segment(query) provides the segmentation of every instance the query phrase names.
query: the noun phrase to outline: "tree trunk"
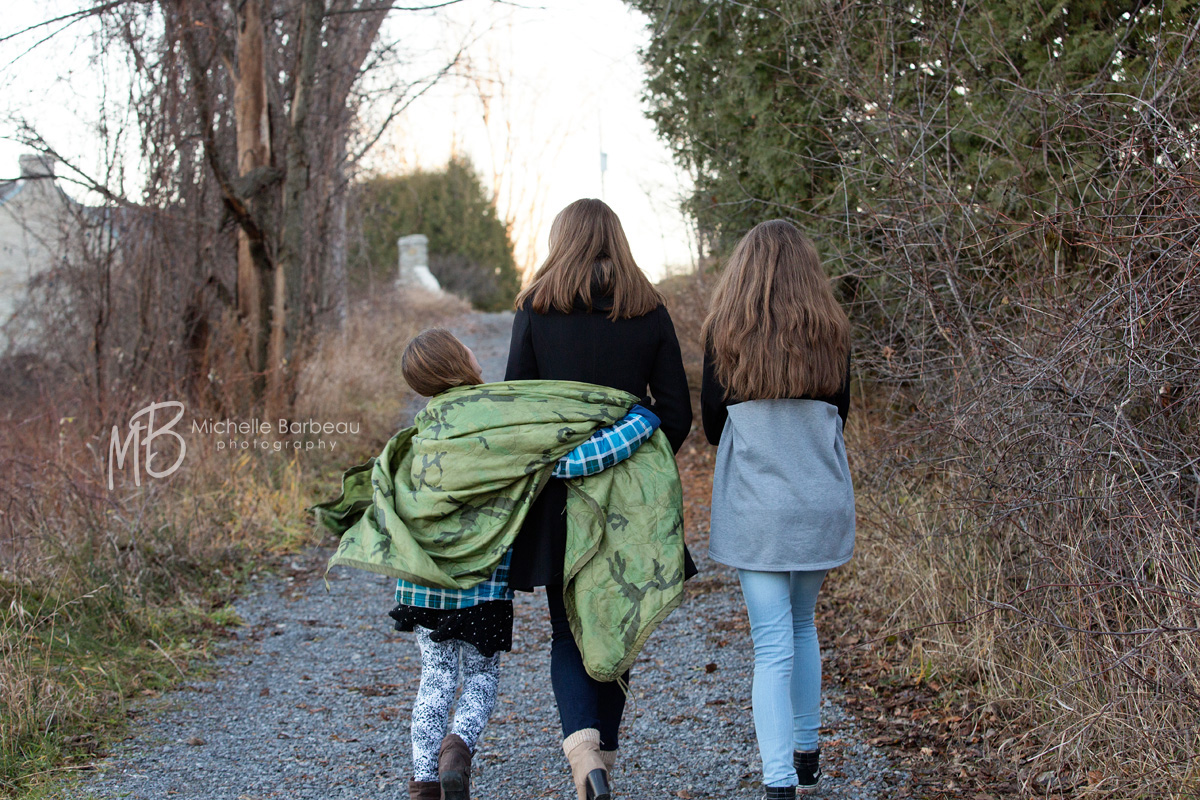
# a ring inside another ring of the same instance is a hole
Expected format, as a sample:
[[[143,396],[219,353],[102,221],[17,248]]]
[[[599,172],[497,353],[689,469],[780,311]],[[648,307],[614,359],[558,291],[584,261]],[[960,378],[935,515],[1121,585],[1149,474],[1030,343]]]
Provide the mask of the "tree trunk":
[[[331,224],[329,248],[328,297],[331,310],[339,328],[344,328],[348,315],[349,306],[347,264],[347,216],[349,187],[346,178],[346,133],[340,130],[331,171]]]
[[[339,42],[337,62],[327,59],[317,67],[323,70],[319,95],[314,97],[310,113],[319,116],[322,126],[319,132],[322,156],[321,170],[325,177],[323,195],[327,204],[324,226],[327,258],[310,278],[309,285],[321,309],[331,312],[337,325],[344,326],[348,313],[347,247],[348,175],[355,167],[348,151],[348,131],[357,110],[349,98],[391,4],[385,0],[362,2],[355,0],[333,0],[329,3],[323,35],[326,42]],[[340,13],[352,8],[359,13]]]
[[[287,404],[286,390],[287,362],[303,312],[302,305],[303,291],[302,272],[305,196],[309,183],[309,164],[307,148],[306,124],[311,103],[325,9],[325,0],[304,0],[302,7],[294,92],[288,128],[286,165],[282,209],[282,235],[280,253],[275,272],[269,358],[268,405],[281,412]]]
[[[234,99],[238,172],[245,177],[255,170],[270,166],[271,152],[264,53],[264,34],[261,0],[244,0],[238,12],[237,43],[237,70]],[[261,396],[268,364],[271,311],[270,265],[265,253],[256,253],[254,249],[266,247],[262,241],[253,241],[244,228],[238,227],[238,268],[237,297],[238,313],[247,333],[245,358],[252,376],[254,396]],[[253,198],[248,202],[258,219],[262,218],[262,200]]]

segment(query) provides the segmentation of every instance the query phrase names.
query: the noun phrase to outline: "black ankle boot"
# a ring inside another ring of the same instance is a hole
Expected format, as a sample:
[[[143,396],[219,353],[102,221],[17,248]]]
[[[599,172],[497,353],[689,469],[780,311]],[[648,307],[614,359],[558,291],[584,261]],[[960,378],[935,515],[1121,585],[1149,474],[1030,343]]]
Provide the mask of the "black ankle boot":
[[[765,786],[764,800],[793,800],[796,796],[796,787],[789,786],[787,787],[775,787]]]
[[[585,778],[585,790],[587,800],[611,800],[612,796],[610,784],[609,784],[607,772],[601,769],[594,769]]]
[[[820,753],[819,749],[811,752],[794,751],[793,762],[798,776],[798,789],[809,789],[817,787],[821,779],[822,774],[819,761]]]

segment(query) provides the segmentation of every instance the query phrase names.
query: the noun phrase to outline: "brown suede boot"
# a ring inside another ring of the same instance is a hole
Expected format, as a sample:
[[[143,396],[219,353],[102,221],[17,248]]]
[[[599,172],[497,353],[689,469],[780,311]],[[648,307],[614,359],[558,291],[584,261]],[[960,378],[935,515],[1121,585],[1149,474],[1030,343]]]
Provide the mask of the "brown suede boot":
[[[438,769],[443,800],[470,800],[469,786],[472,755],[470,749],[463,739],[456,734],[449,734],[443,740],[440,747],[438,761]]]
[[[410,800],[441,800],[441,786],[439,782],[421,782],[410,779],[409,786],[409,794]]]
[[[576,731],[564,740],[563,749],[571,767],[573,780],[577,791],[578,800],[611,800],[612,796],[606,767],[599,748],[600,738],[599,731],[593,728]]]

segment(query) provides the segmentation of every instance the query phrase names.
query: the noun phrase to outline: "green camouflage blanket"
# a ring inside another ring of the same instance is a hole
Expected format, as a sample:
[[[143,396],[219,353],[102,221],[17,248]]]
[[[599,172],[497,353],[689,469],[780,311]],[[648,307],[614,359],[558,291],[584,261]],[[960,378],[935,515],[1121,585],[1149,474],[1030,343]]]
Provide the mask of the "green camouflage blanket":
[[[556,461],[596,431],[621,419],[638,399],[629,393],[589,384],[559,381],[514,381],[451,389],[432,398],[411,427],[399,432],[388,442],[380,456],[345,472],[341,497],[314,507],[322,523],[343,538],[328,566],[347,565],[431,586],[468,589],[490,575],[514,540],[533,501],[546,484]],[[564,573],[564,602],[588,672],[597,680],[614,680],[630,666],[653,629],[682,599],[684,556],[681,486],[671,447],[660,430],[627,460],[591,477],[568,480],[568,535]]]

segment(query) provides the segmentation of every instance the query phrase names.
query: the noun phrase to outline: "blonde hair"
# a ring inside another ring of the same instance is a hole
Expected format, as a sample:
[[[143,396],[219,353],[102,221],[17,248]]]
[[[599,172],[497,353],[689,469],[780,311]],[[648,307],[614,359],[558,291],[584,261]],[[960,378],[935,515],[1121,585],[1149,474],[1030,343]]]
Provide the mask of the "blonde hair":
[[[518,295],[515,305],[519,310],[530,300],[533,312],[544,314],[553,309],[570,314],[577,298],[581,298],[590,311],[593,305],[593,288],[605,296],[611,294],[614,301],[609,319],[638,317],[650,313],[664,300],[663,296],[649,281],[634,260],[620,220],[608,205],[597,199],[581,199],[570,204],[555,217],[550,230],[550,252],[528,287]]]
[[[401,358],[401,369],[404,379],[413,390],[422,396],[431,397],[455,386],[483,384],[482,377],[472,365],[469,350],[452,334],[444,328],[433,328],[422,332],[412,339],[406,347]]]
[[[711,351],[717,378],[726,389],[726,397],[744,400],[810,396],[821,397],[838,393],[844,385],[849,347],[849,320],[833,294],[814,244],[786,220],[778,219],[758,224],[738,242],[715,289],[703,328],[704,341]]]

